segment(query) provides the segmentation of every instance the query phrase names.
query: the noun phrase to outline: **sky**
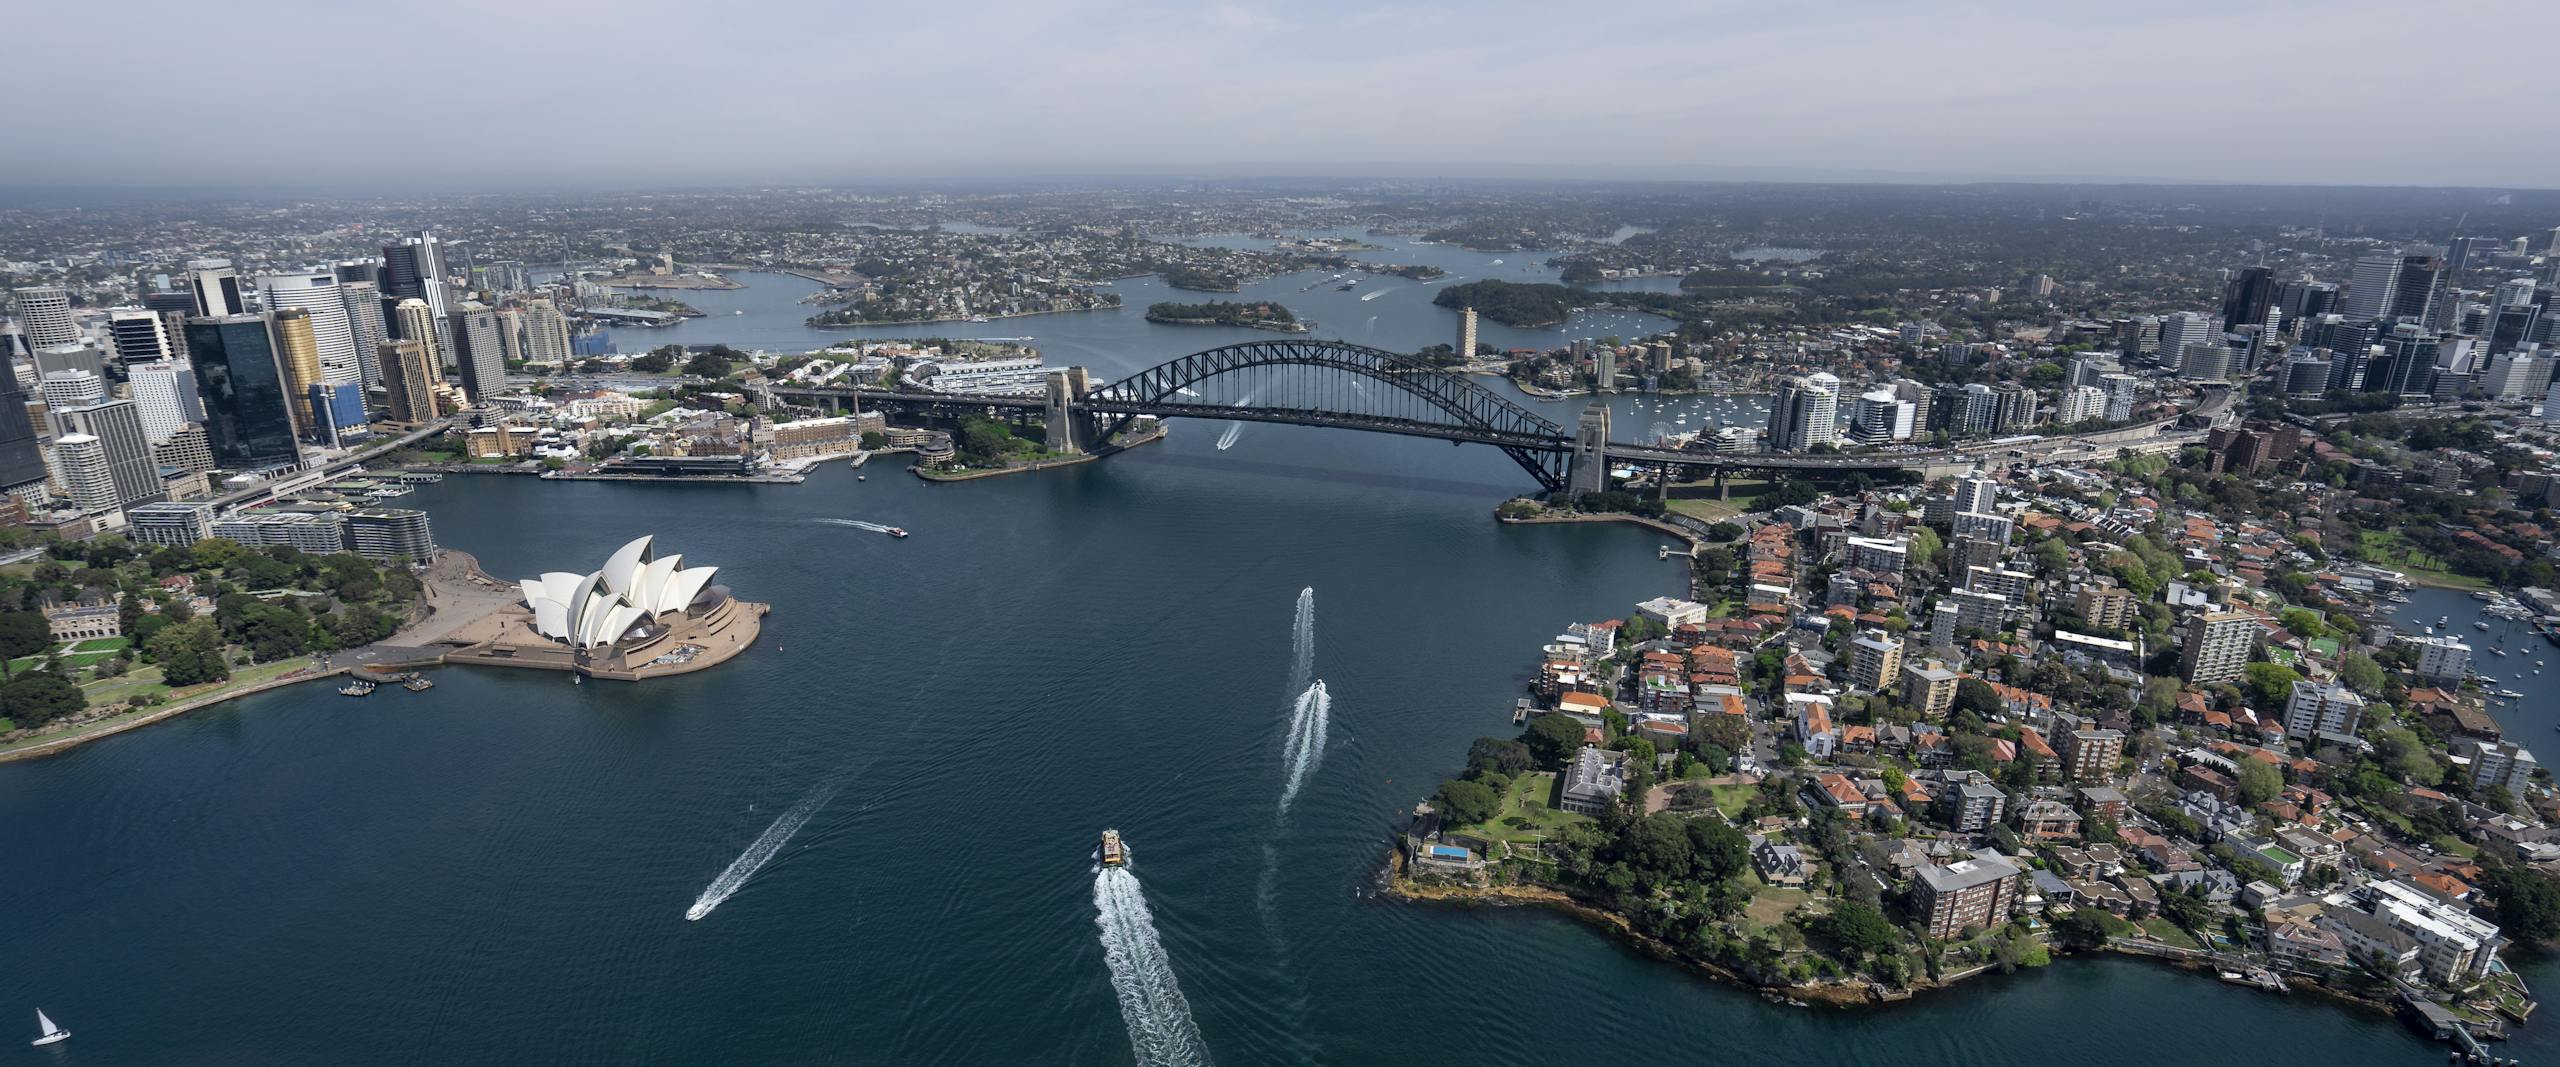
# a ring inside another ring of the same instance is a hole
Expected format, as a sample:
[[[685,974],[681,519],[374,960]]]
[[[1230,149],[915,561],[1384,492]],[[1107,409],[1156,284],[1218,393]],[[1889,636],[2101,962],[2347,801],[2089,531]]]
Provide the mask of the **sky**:
[[[1835,0],[1396,0],[1168,3],[1133,0],[446,0],[430,4],[324,0],[29,0],[13,7],[0,86],[0,185],[454,188],[861,182],[1091,175],[1877,179],[1992,178],[2549,187],[2560,185],[2560,81],[2548,74],[2560,3],[2450,0],[2043,0],[2029,3]]]

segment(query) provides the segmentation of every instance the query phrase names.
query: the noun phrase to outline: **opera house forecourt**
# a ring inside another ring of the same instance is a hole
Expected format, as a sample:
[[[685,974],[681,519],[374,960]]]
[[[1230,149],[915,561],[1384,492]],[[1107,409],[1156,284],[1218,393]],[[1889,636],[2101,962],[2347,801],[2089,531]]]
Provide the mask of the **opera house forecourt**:
[[[722,663],[753,645],[768,605],[737,600],[726,587],[712,584],[716,566],[685,567],[682,555],[656,556],[652,536],[640,536],[613,553],[599,570],[590,573],[552,572],[519,582],[523,602],[498,611],[463,635],[468,646],[446,655],[446,662],[565,670],[603,679],[636,680],[686,673]]]

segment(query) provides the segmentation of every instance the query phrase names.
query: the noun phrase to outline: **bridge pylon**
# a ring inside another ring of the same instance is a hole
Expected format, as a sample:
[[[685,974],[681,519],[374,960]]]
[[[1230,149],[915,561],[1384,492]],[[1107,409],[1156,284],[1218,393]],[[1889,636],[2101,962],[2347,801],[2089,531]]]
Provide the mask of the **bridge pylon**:
[[[1046,375],[1045,445],[1056,452],[1076,453],[1085,452],[1092,443],[1083,425],[1082,405],[1092,389],[1089,374],[1083,366],[1071,366]]]
[[[1606,491],[1609,487],[1607,450],[1610,438],[1610,412],[1605,404],[1595,402],[1589,405],[1579,419],[1574,444],[1568,460],[1567,493],[1577,497],[1585,493]]]

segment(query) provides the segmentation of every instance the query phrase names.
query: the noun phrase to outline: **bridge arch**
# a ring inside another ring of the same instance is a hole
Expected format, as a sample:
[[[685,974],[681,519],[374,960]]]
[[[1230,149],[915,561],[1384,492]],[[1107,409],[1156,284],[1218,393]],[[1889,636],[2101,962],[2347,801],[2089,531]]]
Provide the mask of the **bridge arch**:
[[[1553,422],[1467,378],[1409,355],[1340,341],[1274,338],[1228,345],[1173,359],[1092,391],[1083,402],[1085,410],[1118,417],[1101,439],[1107,440],[1138,414],[1334,426],[1490,444],[1502,450],[1550,490],[1564,488],[1569,434]],[[1241,400],[1214,398],[1193,387],[1222,385],[1244,392]],[[1378,382],[1394,393],[1376,397],[1357,383]],[[1299,369],[1332,372],[1310,378]]]

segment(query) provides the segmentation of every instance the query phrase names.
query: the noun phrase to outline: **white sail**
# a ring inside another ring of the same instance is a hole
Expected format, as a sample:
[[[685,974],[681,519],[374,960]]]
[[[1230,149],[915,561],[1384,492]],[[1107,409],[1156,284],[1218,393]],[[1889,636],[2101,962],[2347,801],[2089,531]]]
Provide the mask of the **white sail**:
[[[36,1013],[39,1021],[40,1037],[50,1037],[62,1031],[58,1028],[39,1008]]]

